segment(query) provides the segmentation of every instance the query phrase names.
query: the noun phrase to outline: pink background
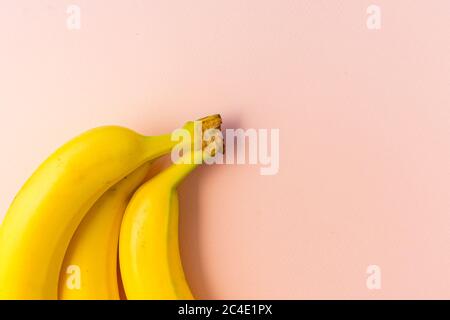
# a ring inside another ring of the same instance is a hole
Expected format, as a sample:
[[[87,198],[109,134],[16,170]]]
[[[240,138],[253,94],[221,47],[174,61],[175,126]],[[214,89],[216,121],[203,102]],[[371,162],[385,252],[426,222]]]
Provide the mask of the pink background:
[[[366,25],[368,1],[265,1],[261,0],[191,1],[47,1],[1,0],[0,5],[0,196],[0,218],[4,215],[15,193],[41,161],[64,141],[89,128],[106,124],[120,124],[149,135],[167,132],[185,121],[213,113],[221,113],[228,128],[281,128],[280,170],[277,176],[260,176],[258,165],[226,165],[200,168],[181,187],[181,224],[182,256],[194,294],[199,298],[450,298],[450,1],[376,0],[382,12],[381,31],[368,30]],[[66,8],[71,2],[81,7],[81,31],[71,31],[66,28]],[[373,263],[381,267],[382,290],[368,290],[366,268]]]

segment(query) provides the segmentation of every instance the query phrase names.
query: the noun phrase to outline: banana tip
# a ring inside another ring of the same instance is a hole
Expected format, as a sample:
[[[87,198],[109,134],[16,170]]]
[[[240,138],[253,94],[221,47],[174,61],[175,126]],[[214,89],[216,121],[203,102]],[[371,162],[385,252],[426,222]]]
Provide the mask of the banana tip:
[[[202,122],[202,128],[204,132],[204,130],[213,129],[221,129],[222,119],[220,115],[221,114],[215,114],[213,115],[207,116],[199,119],[197,120]]]

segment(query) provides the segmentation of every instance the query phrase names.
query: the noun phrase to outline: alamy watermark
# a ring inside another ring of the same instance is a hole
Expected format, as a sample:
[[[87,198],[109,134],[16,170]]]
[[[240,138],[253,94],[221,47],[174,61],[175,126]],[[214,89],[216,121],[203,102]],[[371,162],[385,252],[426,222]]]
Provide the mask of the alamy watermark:
[[[68,30],[80,30],[81,28],[81,9],[78,5],[72,4],[67,6],[66,11],[67,15],[66,22],[66,26]]]
[[[369,265],[366,270],[366,274],[368,274],[368,276],[366,280],[366,287],[370,290],[380,290],[381,288],[381,268],[377,265]]]
[[[367,7],[366,11],[367,15],[366,24],[367,29],[372,30],[380,30],[381,28],[381,10],[380,6],[373,4]]]
[[[66,270],[66,274],[68,275],[66,281],[66,287],[71,290],[80,290],[81,288],[81,270],[79,266],[77,265],[69,265]]]
[[[172,141],[180,141],[172,150],[171,158],[174,163],[192,163],[199,164],[203,163],[208,164],[241,164],[260,165],[260,175],[276,175],[279,170],[279,129],[228,129],[225,130],[225,137],[220,129],[208,129],[203,131],[201,121],[194,121],[194,134],[192,138],[190,131],[184,128],[173,130],[172,137]]]

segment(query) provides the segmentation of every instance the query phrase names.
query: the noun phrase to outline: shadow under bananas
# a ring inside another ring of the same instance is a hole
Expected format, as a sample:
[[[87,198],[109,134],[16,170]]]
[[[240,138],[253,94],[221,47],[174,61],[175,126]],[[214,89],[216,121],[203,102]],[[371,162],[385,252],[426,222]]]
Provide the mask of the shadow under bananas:
[[[195,299],[215,299],[219,298],[210,281],[210,274],[205,265],[206,261],[202,251],[202,244],[204,240],[201,235],[205,232],[202,228],[202,218],[211,213],[202,212],[200,203],[202,197],[207,197],[211,196],[205,188],[202,188],[203,192],[200,191],[199,186],[204,186],[207,175],[210,175],[212,170],[225,170],[225,166],[215,164],[211,166],[203,164],[193,171],[181,184],[179,188],[179,231],[180,253],[185,274],[186,279],[190,286],[193,295]],[[222,114],[222,119],[226,119],[226,122],[222,123],[222,132],[227,128],[239,128],[241,123],[239,115],[234,114]]]
[[[202,255],[201,238],[202,231],[201,228],[203,215],[200,209],[199,200],[200,202],[200,194],[199,187],[201,184],[204,176],[208,174],[208,168],[201,166],[193,171],[179,187],[179,204],[180,208],[179,225],[179,230],[180,252],[183,266],[186,278],[189,284],[194,297],[197,299],[211,299],[212,289],[208,281],[207,274],[204,267],[204,260]]]

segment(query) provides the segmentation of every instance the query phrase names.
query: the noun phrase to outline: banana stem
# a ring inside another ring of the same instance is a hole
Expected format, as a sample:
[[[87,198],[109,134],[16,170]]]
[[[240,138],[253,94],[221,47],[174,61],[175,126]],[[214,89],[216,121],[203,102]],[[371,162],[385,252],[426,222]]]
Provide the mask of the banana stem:
[[[171,140],[172,134],[163,134],[165,135],[155,136],[148,136],[144,137],[146,140],[148,145],[147,150],[151,151],[152,155],[156,155],[155,159],[156,158],[157,158],[164,155],[170,153],[171,149],[179,142]]]
[[[183,156],[180,162],[171,166],[153,178],[155,179],[159,179],[170,182],[170,187],[176,188],[183,179],[200,164],[194,160],[198,158],[203,159],[203,150],[207,145],[203,145],[201,150],[195,150],[183,155]],[[158,156],[168,153],[179,142],[171,140],[171,134],[154,137],[146,137],[151,145],[152,143],[153,151],[156,148]],[[222,121],[220,114],[217,114],[209,116],[196,120],[202,123],[202,133],[209,129],[220,129]],[[183,128],[189,131],[193,138],[195,134],[194,123],[192,121],[185,124]]]
[[[170,182],[172,188],[177,188],[178,186],[185,177],[196,168],[197,168],[199,164],[197,164],[192,161],[188,163],[181,163],[172,165],[165,170],[159,174],[154,178],[164,181]]]
[[[161,156],[170,152],[171,149],[178,144],[178,141],[172,139],[172,133],[158,136],[151,136],[145,137],[149,146],[148,150],[152,150],[152,154],[156,153],[157,157]],[[209,129],[220,129],[222,121],[220,114],[212,115],[198,119],[197,121],[201,122],[202,129],[202,133]],[[192,138],[192,142],[195,137],[194,122],[191,121],[186,123],[183,127],[184,129],[188,130]]]
[[[213,115],[201,118],[196,121],[202,121],[202,125],[203,131],[205,131],[209,129],[220,129],[222,122],[222,120],[220,114],[216,114],[214,115]]]

